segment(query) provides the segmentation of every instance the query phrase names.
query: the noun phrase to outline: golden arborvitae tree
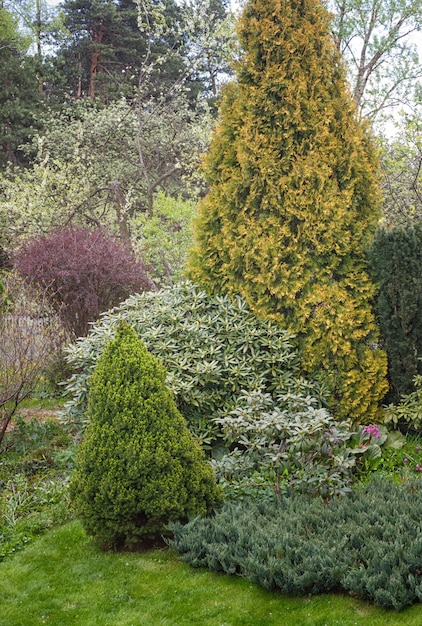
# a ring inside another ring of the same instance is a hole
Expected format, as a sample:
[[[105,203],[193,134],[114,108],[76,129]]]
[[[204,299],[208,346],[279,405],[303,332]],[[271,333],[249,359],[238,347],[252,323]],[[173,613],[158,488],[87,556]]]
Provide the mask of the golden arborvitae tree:
[[[206,163],[210,191],[200,206],[196,227],[196,243],[188,265],[188,275],[212,293],[225,292],[243,294],[256,313],[276,320],[295,333],[301,350],[303,371],[327,384],[331,407],[337,416],[367,422],[375,418],[379,401],[387,391],[385,353],[377,348],[378,332],[371,307],[374,288],[368,276],[365,250],[371,241],[379,216],[380,194],[377,178],[377,155],[365,130],[359,122],[353,100],[346,85],[343,66],[329,31],[329,16],[317,0],[250,0],[245,7],[238,32],[245,51],[237,66],[237,81],[226,88],[222,102],[220,123],[215,133]]]

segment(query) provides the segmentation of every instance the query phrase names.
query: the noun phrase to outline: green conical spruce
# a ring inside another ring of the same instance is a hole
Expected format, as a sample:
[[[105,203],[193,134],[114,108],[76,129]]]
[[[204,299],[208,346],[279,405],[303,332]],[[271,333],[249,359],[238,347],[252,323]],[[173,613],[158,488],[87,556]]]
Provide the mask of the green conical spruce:
[[[368,422],[375,418],[379,401],[386,394],[386,355],[377,347],[378,331],[371,308],[374,288],[368,276],[365,251],[370,243],[379,217],[380,193],[377,178],[377,156],[358,118],[352,98],[346,86],[341,60],[330,34],[328,15],[317,0],[249,0],[240,21],[239,35],[244,49],[243,59],[237,64],[237,82],[229,85],[222,98],[220,123],[215,133],[206,163],[210,191],[200,206],[196,227],[196,243],[188,264],[188,275],[211,292],[242,293],[255,313],[274,319],[296,334],[301,351],[303,372],[326,382],[329,391],[331,408],[339,418],[351,417],[356,421]]]
[[[91,378],[88,411],[90,421],[85,438],[81,444],[70,488],[73,505],[88,534],[93,536],[100,545],[106,548],[128,547],[161,534],[169,521],[183,520],[192,515],[204,514],[222,500],[211,465],[206,461],[201,448],[194,440],[165,385],[166,370],[155,357],[150,354],[128,325],[121,325],[114,340],[109,342]]]

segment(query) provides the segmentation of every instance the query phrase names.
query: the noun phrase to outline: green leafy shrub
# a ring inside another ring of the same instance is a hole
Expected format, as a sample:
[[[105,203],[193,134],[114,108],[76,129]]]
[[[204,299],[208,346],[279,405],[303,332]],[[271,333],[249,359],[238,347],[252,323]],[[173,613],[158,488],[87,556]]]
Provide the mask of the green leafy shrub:
[[[275,394],[275,398],[258,391],[242,393],[235,409],[226,416],[217,420],[221,424],[223,435],[230,449],[229,453],[212,462],[226,491],[233,496],[243,495],[246,491],[250,495],[252,486],[262,489],[272,485],[277,495],[290,490],[330,498],[335,495],[343,495],[350,491],[350,487],[357,474],[362,481],[383,463],[384,455],[391,460],[390,448],[397,450],[405,445],[405,437],[398,431],[388,432],[386,426],[371,424],[353,429],[350,421],[337,422],[325,408],[315,407],[315,398],[285,394]]]
[[[401,426],[414,431],[421,431],[422,427],[422,375],[417,375],[414,379],[415,391],[403,395],[402,400],[397,406],[392,404],[388,405],[385,410],[385,424],[392,424],[396,427]]]
[[[291,335],[272,321],[255,318],[242,298],[211,297],[192,283],[187,282],[153,293],[145,293],[133,296],[116,308],[104,315],[93,327],[89,336],[79,340],[68,349],[68,361],[76,372],[69,381],[67,388],[73,399],[67,403],[65,418],[82,428],[86,422],[86,406],[89,388],[89,377],[108,340],[114,336],[120,320],[128,321],[150,352],[160,359],[167,370],[166,383],[175,396],[177,406],[202,444],[208,444],[217,438],[220,429],[213,419],[224,415],[234,408],[242,390],[260,390],[271,394],[278,392],[310,395],[320,397],[321,391],[317,386],[306,382],[298,373],[298,357],[291,345]]]
[[[422,481],[409,482],[399,486],[389,481],[372,481],[367,487],[343,498],[334,498],[327,504],[321,500],[300,495],[282,498],[281,502],[228,502],[212,517],[193,520],[186,525],[173,525],[174,540],[170,541],[183,560],[194,566],[240,575],[269,589],[279,589],[286,593],[303,595],[342,590],[375,602],[383,607],[399,610],[422,599],[422,574],[420,564],[420,556],[422,549],[422,529],[420,523],[420,512],[422,504]]]
[[[74,507],[86,530],[102,546],[108,548],[128,547],[163,532],[167,522],[205,513],[221,501],[221,493],[217,487],[212,467],[205,459],[199,445],[195,442],[175,404],[171,393],[165,386],[165,369],[155,357],[150,354],[128,325],[121,325],[114,340],[109,342],[97,364],[90,383],[88,411],[90,422],[76,460],[76,467],[71,479],[70,492]]]
[[[222,431],[231,451],[213,463],[217,473],[227,481],[239,480],[244,484],[266,485],[273,483],[277,495],[288,487],[296,491],[317,494],[327,497],[348,492],[352,477],[351,470],[355,463],[355,457],[347,443],[352,436],[351,423],[345,422],[337,423],[325,408],[316,408],[314,398],[287,394],[277,394],[276,400],[258,390],[242,394],[236,407],[230,414],[218,420],[222,427]]]

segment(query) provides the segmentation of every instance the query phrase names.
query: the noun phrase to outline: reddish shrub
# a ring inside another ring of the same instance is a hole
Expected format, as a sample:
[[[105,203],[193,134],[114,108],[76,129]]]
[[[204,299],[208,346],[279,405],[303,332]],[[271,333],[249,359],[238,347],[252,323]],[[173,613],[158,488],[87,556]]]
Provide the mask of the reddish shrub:
[[[117,241],[104,229],[92,230],[80,227],[67,227],[53,231],[50,235],[37,238],[26,243],[15,256],[14,263],[16,268],[25,278],[47,290],[54,306],[66,328],[77,336],[87,335],[89,323],[96,320],[100,313],[116,305],[133,293],[153,289],[155,284],[148,278],[146,265],[136,259],[131,251]]]

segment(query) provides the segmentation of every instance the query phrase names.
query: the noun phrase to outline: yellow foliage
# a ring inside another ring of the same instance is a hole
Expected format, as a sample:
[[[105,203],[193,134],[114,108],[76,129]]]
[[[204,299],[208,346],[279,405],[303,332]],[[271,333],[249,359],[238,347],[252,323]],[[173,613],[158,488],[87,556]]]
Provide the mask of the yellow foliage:
[[[307,374],[323,380],[329,388],[331,408],[339,418],[351,417],[357,421],[371,421],[386,390],[386,355],[377,347],[378,332],[371,309],[373,288],[367,273],[365,251],[372,238],[379,217],[380,191],[377,179],[378,159],[366,130],[358,120],[353,101],[347,87],[339,55],[330,34],[328,15],[317,0],[251,0],[246,4],[240,24],[239,35],[246,52],[237,65],[237,83],[228,86],[223,96],[220,120],[205,165],[211,189],[200,205],[196,228],[196,244],[189,261],[188,275],[212,293],[225,292],[242,294],[256,313],[276,320],[295,333],[302,353],[302,367]]]

